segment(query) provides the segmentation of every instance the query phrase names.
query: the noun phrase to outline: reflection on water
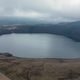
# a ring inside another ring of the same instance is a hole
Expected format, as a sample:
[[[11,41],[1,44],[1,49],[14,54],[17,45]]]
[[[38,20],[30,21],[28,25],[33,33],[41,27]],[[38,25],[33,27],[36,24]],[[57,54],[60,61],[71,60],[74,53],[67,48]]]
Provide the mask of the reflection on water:
[[[67,58],[80,57],[80,43],[72,41],[72,40],[62,36],[53,35],[45,34],[8,34],[10,35],[6,35],[0,36],[0,52],[10,52],[17,56],[32,58],[53,58],[58,57],[63,58]]]

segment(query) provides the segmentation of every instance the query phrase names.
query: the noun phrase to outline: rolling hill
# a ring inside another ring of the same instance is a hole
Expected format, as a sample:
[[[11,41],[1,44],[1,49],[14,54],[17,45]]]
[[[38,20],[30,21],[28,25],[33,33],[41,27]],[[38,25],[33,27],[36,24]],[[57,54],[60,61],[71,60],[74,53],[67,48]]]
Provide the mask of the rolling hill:
[[[32,25],[28,24],[23,24],[25,25],[21,24],[22,25],[18,24],[17,26],[17,24],[11,25],[13,24],[9,25],[11,24],[7,25],[1,25],[0,28],[0,35],[14,33],[46,33],[51,34],[62,35],[72,39],[75,41],[80,42],[80,21],[78,21],[76,22],[63,23],[55,24],[32,24],[34,25],[30,24]]]

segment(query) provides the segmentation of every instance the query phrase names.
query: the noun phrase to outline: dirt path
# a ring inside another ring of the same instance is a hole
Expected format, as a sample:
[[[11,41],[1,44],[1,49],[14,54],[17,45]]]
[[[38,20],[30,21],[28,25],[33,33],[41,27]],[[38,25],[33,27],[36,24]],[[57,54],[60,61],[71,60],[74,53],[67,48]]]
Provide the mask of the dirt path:
[[[11,80],[8,78],[4,75],[0,73],[0,80]]]

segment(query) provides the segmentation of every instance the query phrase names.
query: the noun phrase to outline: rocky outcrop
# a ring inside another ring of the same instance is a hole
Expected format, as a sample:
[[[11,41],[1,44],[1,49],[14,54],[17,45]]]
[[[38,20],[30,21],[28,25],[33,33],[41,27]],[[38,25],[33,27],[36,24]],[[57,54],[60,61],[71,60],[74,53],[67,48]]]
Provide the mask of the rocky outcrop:
[[[0,74],[0,80],[12,80],[10,79],[1,73]]]

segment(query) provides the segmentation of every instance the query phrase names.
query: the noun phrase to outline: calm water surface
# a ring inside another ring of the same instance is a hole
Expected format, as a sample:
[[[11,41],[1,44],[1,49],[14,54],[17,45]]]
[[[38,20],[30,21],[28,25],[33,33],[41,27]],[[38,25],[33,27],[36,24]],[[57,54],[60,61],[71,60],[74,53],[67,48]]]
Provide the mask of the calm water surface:
[[[16,56],[31,58],[56,58],[54,57],[59,58],[72,58],[76,57],[74,58],[80,57],[80,44],[79,42],[75,42],[72,40],[68,38],[61,36],[56,35],[42,34],[8,34],[10,35],[6,35],[0,36],[0,52],[8,52],[12,53]]]

